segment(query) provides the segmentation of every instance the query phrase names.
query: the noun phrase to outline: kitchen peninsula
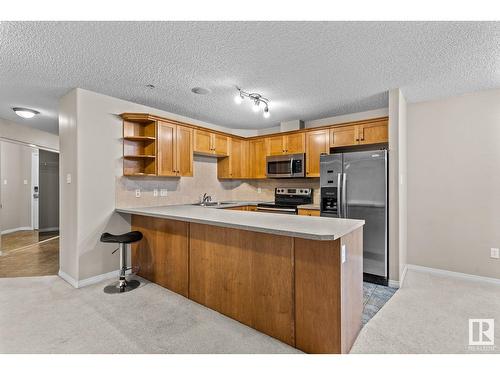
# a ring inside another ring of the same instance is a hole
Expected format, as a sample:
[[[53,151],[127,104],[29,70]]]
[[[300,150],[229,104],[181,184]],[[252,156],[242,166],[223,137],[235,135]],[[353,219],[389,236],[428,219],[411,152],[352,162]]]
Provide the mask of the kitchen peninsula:
[[[116,209],[123,215],[130,215],[132,229],[141,231],[145,238],[132,246],[132,265],[139,268],[138,275],[308,353],[348,353],[361,327],[362,301],[362,249],[362,228],[365,221],[332,218],[278,214],[200,207],[192,204],[159,207]]]

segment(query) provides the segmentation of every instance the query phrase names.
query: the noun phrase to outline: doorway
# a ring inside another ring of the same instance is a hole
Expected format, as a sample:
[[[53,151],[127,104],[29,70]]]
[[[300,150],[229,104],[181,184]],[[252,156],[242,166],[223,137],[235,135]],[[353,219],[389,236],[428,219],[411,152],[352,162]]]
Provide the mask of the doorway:
[[[0,277],[40,276],[57,274],[59,267],[59,153],[41,149],[31,145],[5,140],[0,140]]]

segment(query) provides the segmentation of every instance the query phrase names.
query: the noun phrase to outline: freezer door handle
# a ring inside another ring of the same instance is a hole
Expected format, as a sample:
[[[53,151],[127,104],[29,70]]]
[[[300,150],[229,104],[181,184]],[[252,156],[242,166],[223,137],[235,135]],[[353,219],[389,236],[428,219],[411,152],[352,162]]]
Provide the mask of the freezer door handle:
[[[342,191],[341,190],[341,173],[338,173],[337,176],[337,207],[338,217],[342,217],[341,200]]]
[[[346,173],[343,173],[342,176],[342,217],[347,218],[348,216],[347,206],[346,195]]]

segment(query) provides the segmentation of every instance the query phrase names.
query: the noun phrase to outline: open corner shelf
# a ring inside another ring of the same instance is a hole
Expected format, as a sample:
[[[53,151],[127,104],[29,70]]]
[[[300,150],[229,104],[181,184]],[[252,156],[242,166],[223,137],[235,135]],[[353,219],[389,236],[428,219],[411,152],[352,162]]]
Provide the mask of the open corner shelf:
[[[155,176],[157,172],[157,164],[156,160],[157,146],[157,130],[156,121],[146,117],[131,117],[123,116],[123,172],[124,176]]]

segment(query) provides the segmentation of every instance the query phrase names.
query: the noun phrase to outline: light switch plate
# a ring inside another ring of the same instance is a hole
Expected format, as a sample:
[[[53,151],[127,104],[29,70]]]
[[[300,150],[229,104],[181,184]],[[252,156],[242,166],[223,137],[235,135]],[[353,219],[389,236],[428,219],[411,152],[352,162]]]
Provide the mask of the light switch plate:
[[[68,173],[66,176],[66,182],[67,184],[71,184],[72,179],[71,174]]]
[[[158,197],[158,189],[154,189],[153,191],[153,195],[154,197]]]
[[[257,189],[257,193],[260,194],[262,193],[262,189],[260,187]]]
[[[499,259],[500,257],[500,252],[499,248],[491,248],[491,250],[490,257],[494,259]]]
[[[346,247],[347,246],[343,245],[341,247],[341,253],[342,263],[345,263],[346,261]]]
[[[166,189],[160,189],[160,196],[165,197],[168,195],[168,190]]]
[[[141,191],[140,189],[136,189],[135,192],[135,196],[136,198],[140,198],[141,196]]]

